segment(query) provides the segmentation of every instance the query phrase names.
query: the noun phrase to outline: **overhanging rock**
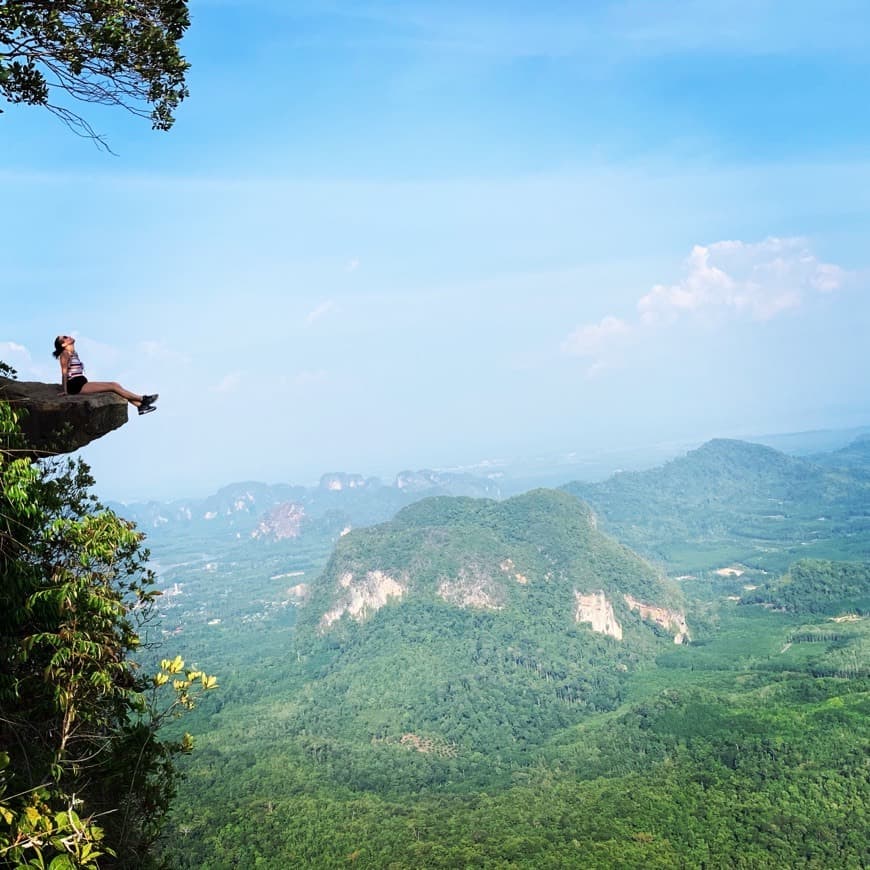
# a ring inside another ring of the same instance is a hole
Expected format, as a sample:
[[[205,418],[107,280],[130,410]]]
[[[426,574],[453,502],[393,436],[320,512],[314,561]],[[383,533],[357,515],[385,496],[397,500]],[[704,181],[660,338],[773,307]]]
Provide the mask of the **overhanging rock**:
[[[0,401],[6,401],[22,411],[19,421],[25,439],[27,452],[35,458],[72,452],[120,427],[127,422],[127,401],[112,392],[73,396],[64,395],[59,384],[49,384],[38,382],[24,382],[0,377]]]

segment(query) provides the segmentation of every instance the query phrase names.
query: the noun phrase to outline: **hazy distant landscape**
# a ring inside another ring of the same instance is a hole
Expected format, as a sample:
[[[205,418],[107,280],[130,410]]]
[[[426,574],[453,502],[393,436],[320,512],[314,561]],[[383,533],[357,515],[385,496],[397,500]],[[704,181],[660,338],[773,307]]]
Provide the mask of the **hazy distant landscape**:
[[[52,870],[587,870],[866,870],[870,865],[870,159],[869,3],[854,0],[504,3],[491,0],[0,0],[0,786],[0,867]]]
[[[816,452],[817,435],[795,456],[749,442],[717,439],[648,469],[509,495],[490,477],[444,472],[403,472],[387,483],[348,473],[325,473],[317,487],[236,483],[205,499],[123,506],[147,534],[164,593],[149,639],[220,676],[221,685],[183,724],[197,739],[164,844],[176,867],[281,866],[446,867],[863,866],[868,859],[870,618],[870,439],[848,432],[830,452]]]

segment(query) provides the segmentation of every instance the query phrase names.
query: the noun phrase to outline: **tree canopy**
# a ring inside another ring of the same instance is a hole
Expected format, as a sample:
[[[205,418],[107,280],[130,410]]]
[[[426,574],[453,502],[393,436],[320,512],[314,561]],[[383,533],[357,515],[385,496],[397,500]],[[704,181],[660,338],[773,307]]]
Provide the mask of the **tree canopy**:
[[[148,854],[176,788],[175,757],[191,750],[191,737],[169,742],[157,736],[162,724],[191,708],[200,694],[216,686],[216,679],[198,670],[187,670],[181,657],[163,660],[156,674],[145,673],[135,658],[157,594],[140,533],[128,522],[102,507],[89,490],[93,482],[85,463],[55,460],[34,464],[20,454],[23,444],[15,408],[0,401],[0,866],[103,867],[150,867]]]
[[[6,102],[42,106],[61,118],[74,131],[102,142],[89,123],[63,102],[64,95],[81,102],[124,107],[135,115],[150,117],[154,129],[167,130],[173,125],[175,109],[188,94],[185,78],[189,66],[178,46],[190,22],[187,0],[61,0],[55,3],[38,0],[0,0],[0,93]]]

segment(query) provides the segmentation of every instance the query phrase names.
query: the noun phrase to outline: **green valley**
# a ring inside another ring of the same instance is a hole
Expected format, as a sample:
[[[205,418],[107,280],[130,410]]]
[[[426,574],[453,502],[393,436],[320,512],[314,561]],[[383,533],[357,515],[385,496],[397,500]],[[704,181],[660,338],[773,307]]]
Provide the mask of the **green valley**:
[[[623,527],[566,492],[539,489],[504,501],[458,497],[431,497],[404,508],[390,521],[338,537],[331,554],[271,592],[276,600],[292,581],[294,600],[279,610],[264,608],[257,619],[190,622],[173,641],[190,657],[206,656],[223,681],[221,692],[205,697],[187,725],[198,737],[165,842],[166,856],[178,867],[710,867],[861,867],[866,864],[870,781],[870,627],[866,609],[870,574],[845,537],[845,559],[794,559],[779,573],[769,561],[740,560],[747,542],[732,531],[752,512],[728,512],[729,499],[701,496],[705,471],[688,491],[683,473],[667,490],[656,477],[661,523],[719,534],[717,558],[687,575],[685,560],[647,562],[609,535]],[[821,497],[832,518],[855,512],[861,488],[853,479],[755,445],[708,444],[722,471],[711,483],[756,508],[786,495],[796,524],[812,522]],[[243,600],[257,570],[254,560],[247,572],[223,574],[226,601]],[[781,560],[801,553],[796,527],[778,526],[785,534],[764,538]],[[260,545],[265,571],[293,565],[293,548]],[[638,512],[636,536],[653,534],[640,524],[655,512]],[[745,457],[731,470],[722,453]],[[192,581],[191,598],[209,595]]]

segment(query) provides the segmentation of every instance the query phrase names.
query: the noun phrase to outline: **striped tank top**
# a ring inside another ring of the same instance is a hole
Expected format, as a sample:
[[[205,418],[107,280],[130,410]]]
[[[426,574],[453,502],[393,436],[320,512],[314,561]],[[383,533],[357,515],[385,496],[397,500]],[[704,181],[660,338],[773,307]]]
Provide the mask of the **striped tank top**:
[[[77,353],[73,350],[68,361],[67,376],[69,378],[79,377],[84,375],[84,369],[83,364],[79,358]]]

